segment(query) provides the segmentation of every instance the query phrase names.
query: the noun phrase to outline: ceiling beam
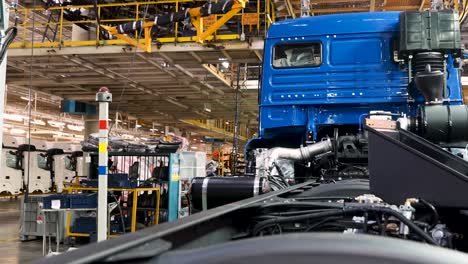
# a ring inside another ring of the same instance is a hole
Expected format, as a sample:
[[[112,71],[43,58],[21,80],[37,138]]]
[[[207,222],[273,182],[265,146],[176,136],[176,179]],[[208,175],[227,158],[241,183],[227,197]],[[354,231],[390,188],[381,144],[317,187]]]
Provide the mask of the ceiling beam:
[[[310,0],[310,3],[313,4],[328,4],[345,3],[353,3],[364,2],[369,2],[369,0]]]
[[[160,56],[172,64],[181,72],[192,79],[193,80],[198,82],[203,85],[207,88],[216,93],[223,95],[224,93],[221,89],[217,88],[203,80],[198,78],[192,73],[185,69],[184,69],[182,65],[175,63],[174,62],[172,58],[171,58],[167,55],[163,53],[158,53],[159,57]]]
[[[366,12],[370,9],[368,8],[328,8],[319,8],[315,7],[313,12],[316,14],[335,13],[354,12]]]
[[[376,2],[375,0],[370,0],[369,6],[370,5],[369,11],[372,12],[376,11],[375,10],[375,6]]]
[[[217,68],[213,65],[203,64],[202,66],[209,72],[214,76],[221,81],[227,86],[231,88],[233,88],[232,85],[232,80],[228,78],[227,77],[226,75],[221,72],[219,72]]]
[[[117,45],[108,45],[106,46],[95,47],[91,46],[87,47],[83,46],[79,47],[44,48],[34,48],[31,52],[31,48],[10,48],[8,54],[9,58],[16,57],[25,57],[25,54],[36,56],[50,56],[73,55],[114,54],[134,54],[134,48],[132,47]],[[216,46],[211,46],[195,43],[177,43],[177,45],[172,44],[164,44],[159,47],[155,45],[153,50],[158,50],[158,52],[188,52],[193,51],[193,52],[216,51],[221,47],[226,50],[262,50],[264,41],[260,38],[253,38],[251,42],[239,41],[230,41],[218,42]],[[143,53],[143,51],[138,49],[136,53]]]
[[[290,17],[294,18],[292,19],[296,18],[296,15],[294,11],[294,8],[292,7],[291,0],[284,0],[286,5],[286,8]]]
[[[421,0],[421,3],[419,7],[419,11],[422,11],[424,7],[426,1],[425,0]]]

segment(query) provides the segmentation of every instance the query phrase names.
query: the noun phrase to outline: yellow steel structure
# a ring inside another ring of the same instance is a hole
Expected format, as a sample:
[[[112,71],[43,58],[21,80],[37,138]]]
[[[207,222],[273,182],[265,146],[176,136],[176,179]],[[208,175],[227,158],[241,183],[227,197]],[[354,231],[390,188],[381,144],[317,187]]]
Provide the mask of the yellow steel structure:
[[[125,192],[132,193],[132,205],[131,228],[131,232],[136,232],[136,219],[138,196],[139,192],[153,191],[157,193],[156,197],[155,218],[154,225],[158,224],[159,222],[160,195],[160,187],[155,187],[151,188],[109,188],[108,191],[120,191]],[[89,234],[81,233],[75,233],[70,231],[71,223],[71,214],[70,210],[67,214],[66,224],[65,228],[65,232],[66,236],[71,237],[89,237]],[[89,187],[69,186],[63,190],[68,193],[76,193],[82,191],[97,191],[98,188]],[[109,235],[109,237],[116,237],[116,235]]]
[[[18,8],[18,16],[21,18],[18,26],[19,32],[17,37],[9,48],[54,48],[84,46],[129,45],[137,46],[146,51],[151,51],[151,44],[150,33],[153,22],[146,22],[145,25],[144,37],[136,39],[126,35],[117,33],[116,28],[114,27],[105,26],[106,23],[122,23],[134,21],[138,21],[142,19],[137,11],[135,17],[114,19],[100,19],[101,25],[97,25],[95,40],[67,40],[65,27],[70,27],[75,24],[97,24],[97,20],[83,20],[71,21],[64,19],[64,11],[71,8],[91,11],[95,7],[92,5],[75,5],[71,6],[54,6],[47,9],[42,7],[30,8]],[[235,0],[230,11],[223,15],[215,15],[217,22],[203,31],[203,18],[199,15],[200,8],[193,8],[189,11],[192,18],[192,22],[197,29],[197,36],[177,37],[177,22],[174,29],[175,36],[161,37],[156,40],[160,43],[197,42],[209,41],[214,39],[219,40],[240,40],[240,34],[217,34],[216,31],[227,21],[235,16],[243,16],[239,12],[244,8],[248,0]],[[180,3],[206,2],[206,0],[162,0],[160,1],[155,1],[124,3],[100,4],[97,5],[97,13],[101,15],[101,10],[105,8],[118,7],[124,7],[135,8],[136,10],[162,4],[174,4],[177,11]],[[57,39],[59,40],[42,42],[38,41],[31,42],[31,37],[26,32],[32,31],[34,26],[36,32],[36,36],[41,34],[40,30],[48,26],[58,26]],[[34,21],[33,17],[33,13],[40,12],[54,12],[60,12],[59,21],[55,22],[51,21]],[[255,13],[251,13],[263,18],[258,21],[257,28],[260,28],[262,21],[266,21],[269,16],[266,10],[261,11],[258,7]],[[100,38],[100,27],[107,29],[116,39],[104,40]]]
[[[210,26],[204,32],[203,19],[201,12],[201,7],[189,9],[189,13],[191,18],[192,23],[197,30],[196,41],[202,43],[215,33],[218,29],[245,7],[247,0],[234,0],[233,6],[230,11],[220,17],[214,24]],[[117,27],[101,26],[105,29],[111,34],[116,37],[125,41],[133,46],[137,46],[144,51],[149,53],[152,51],[151,38],[151,30],[154,25],[153,21],[144,21],[144,43],[140,43],[135,39],[124,34],[118,33]]]
[[[95,19],[71,21],[64,18],[65,9],[77,9],[89,12],[94,12],[94,5],[53,6],[46,9],[42,7],[17,9],[19,18],[18,35],[9,48],[55,48],[81,46],[134,45],[147,51],[151,50],[149,33],[153,23],[148,21],[145,25],[144,37],[135,39],[130,36],[118,34],[113,27],[104,26],[111,23],[116,24],[143,20],[138,11],[161,4],[173,4],[178,12],[182,3],[204,3],[208,0],[152,0],[143,2],[97,4],[97,15],[102,14],[102,9],[116,7],[125,7],[137,10],[134,17],[114,19],[100,19],[101,24],[118,38],[109,40],[100,39],[100,25],[97,25],[95,40],[70,40],[67,34],[72,24],[98,24]],[[385,11],[424,10],[430,7],[431,0],[310,0],[311,5],[314,5],[312,12],[316,15],[331,13],[369,11],[372,7],[376,11]],[[160,43],[201,42],[213,40],[237,40],[241,38],[240,34],[217,34],[217,29],[228,20],[235,16],[250,15],[246,13],[239,13],[245,6],[248,0],[235,0],[231,11],[223,15],[215,15],[216,23],[204,30],[203,21],[199,13],[199,8],[194,8],[190,10],[193,25],[197,28],[197,36],[178,37],[177,22],[171,31],[176,33],[172,36],[161,37],[156,40]],[[257,24],[253,26],[259,32],[266,29],[279,18],[284,17],[285,10],[290,10],[290,8],[284,8],[284,4],[292,5],[294,12],[299,12],[300,0],[290,0],[278,1],[266,0],[264,7],[260,7],[260,0],[256,4],[256,12],[250,14],[259,17]],[[50,26],[58,26],[57,40],[44,42],[35,40],[33,44],[29,35],[33,30],[33,25],[37,36],[41,34],[41,29]],[[445,5],[460,11],[460,17],[464,18],[467,14],[467,0],[444,0]],[[46,12],[56,12],[60,15],[58,21],[52,21],[33,19],[33,14]],[[375,3],[375,6],[355,8],[351,3]],[[344,6],[329,8],[326,4],[341,4]],[[11,24],[14,21],[10,19]]]

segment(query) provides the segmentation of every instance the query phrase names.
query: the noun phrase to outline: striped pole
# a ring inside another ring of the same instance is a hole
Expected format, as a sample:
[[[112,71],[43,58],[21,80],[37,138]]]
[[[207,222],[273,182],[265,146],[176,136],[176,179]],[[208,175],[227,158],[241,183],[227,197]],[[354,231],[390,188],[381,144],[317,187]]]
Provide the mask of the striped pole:
[[[98,148],[99,152],[98,175],[98,203],[97,226],[97,242],[107,240],[108,204],[107,200],[108,186],[108,153],[107,149],[108,143],[108,126],[109,108],[109,104],[112,100],[112,95],[107,87],[101,87],[96,95],[96,101],[99,102],[99,146]]]

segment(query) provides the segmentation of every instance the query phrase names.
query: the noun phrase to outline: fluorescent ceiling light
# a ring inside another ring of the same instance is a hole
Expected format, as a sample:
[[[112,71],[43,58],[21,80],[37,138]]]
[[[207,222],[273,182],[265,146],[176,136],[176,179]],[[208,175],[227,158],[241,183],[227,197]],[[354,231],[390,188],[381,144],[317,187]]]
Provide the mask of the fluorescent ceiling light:
[[[229,63],[228,61],[224,61],[220,64],[225,68],[228,68],[230,64]]]
[[[31,134],[38,134],[51,135],[55,135],[59,133],[60,132],[54,131],[44,130],[41,130],[37,131],[31,131]]]
[[[246,80],[248,81],[244,81],[242,86],[239,88],[243,89],[254,90],[258,90],[259,82],[258,80]]]
[[[195,146],[192,146],[191,149],[199,149]]]
[[[462,76],[461,79],[461,84],[464,85],[468,85],[468,76]]]
[[[38,125],[44,126],[47,124],[42,120],[39,119],[35,119],[30,123]]]
[[[24,117],[20,115],[14,114],[10,114],[6,113],[3,115],[4,119],[13,121],[22,122]]]
[[[124,134],[123,133],[122,138],[127,139],[132,139],[135,137],[132,135],[128,134]]]
[[[25,134],[26,132],[25,130],[21,129],[16,129],[14,128],[10,130],[10,133],[15,134]]]
[[[65,123],[51,120],[47,121],[47,122],[50,126],[58,128],[66,126],[65,125]]]
[[[31,102],[35,100],[32,98],[30,98],[26,96],[21,96],[20,99]]]
[[[83,131],[84,127],[85,126],[73,125],[69,124],[68,123],[67,128],[73,131]]]

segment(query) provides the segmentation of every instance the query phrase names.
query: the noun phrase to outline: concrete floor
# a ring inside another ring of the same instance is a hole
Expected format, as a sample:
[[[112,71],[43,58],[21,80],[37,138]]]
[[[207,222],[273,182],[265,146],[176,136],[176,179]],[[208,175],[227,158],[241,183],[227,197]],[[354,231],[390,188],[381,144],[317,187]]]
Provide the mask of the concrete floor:
[[[0,198],[0,263],[29,263],[37,259],[42,257],[42,239],[24,242],[19,241],[20,219],[20,207],[21,209],[20,199],[15,200],[11,200],[8,198]]]

